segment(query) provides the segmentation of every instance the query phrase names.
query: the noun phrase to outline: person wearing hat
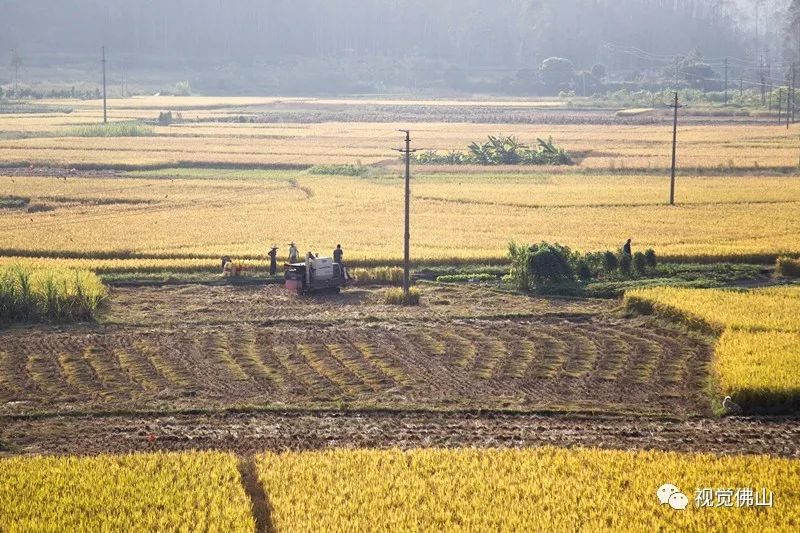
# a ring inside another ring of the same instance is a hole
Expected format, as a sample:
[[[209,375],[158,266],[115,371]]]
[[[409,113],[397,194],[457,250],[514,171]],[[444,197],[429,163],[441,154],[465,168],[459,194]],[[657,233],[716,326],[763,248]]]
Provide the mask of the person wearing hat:
[[[269,256],[270,260],[270,275],[273,276],[276,274],[277,266],[277,250],[278,250],[277,246],[273,245],[267,255]]]
[[[290,244],[289,250],[288,261],[290,263],[296,263],[298,259],[299,254],[298,250],[294,241],[293,240]]]

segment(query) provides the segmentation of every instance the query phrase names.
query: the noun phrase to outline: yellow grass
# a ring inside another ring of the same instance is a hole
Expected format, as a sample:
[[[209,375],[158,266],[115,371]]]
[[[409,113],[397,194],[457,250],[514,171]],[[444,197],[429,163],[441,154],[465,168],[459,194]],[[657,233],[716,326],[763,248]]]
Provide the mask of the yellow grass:
[[[648,302],[658,311],[669,314],[679,313],[688,315],[689,320],[700,320],[711,324],[723,332],[715,349],[714,370],[723,394],[729,395],[749,409],[790,411],[800,406],[800,287],[782,287],[753,290],[746,292],[660,288],[631,291],[625,295],[630,306],[642,301]]]
[[[655,452],[541,449],[499,450],[334,451],[262,455],[257,461],[261,480],[269,496],[276,529],[298,532],[333,531],[676,531],[724,530],[729,531],[791,531],[800,524],[800,462],[761,456],[722,457]],[[704,508],[695,506],[695,490],[705,488],[765,488],[774,493],[774,508]],[[681,512],[659,504],[655,492],[664,483],[676,484],[689,498],[689,508]]]
[[[30,203],[46,205],[53,210],[31,213],[20,210],[0,209],[0,249],[33,253],[68,252],[90,257],[101,252],[124,258],[132,252],[163,258],[184,258],[175,265],[188,268],[199,261],[187,258],[193,254],[208,258],[200,263],[211,266],[221,254],[264,258],[269,246],[278,244],[282,261],[289,241],[296,240],[301,249],[329,254],[337,243],[343,244],[348,262],[395,261],[402,259],[402,180],[396,177],[366,178],[316,176],[290,171],[185,170],[185,179],[166,179],[153,172],[126,179],[0,176],[0,189],[5,194],[32,198]],[[615,249],[630,236],[638,249],[653,247],[660,255],[713,256],[800,253],[800,243],[791,229],[800,215],[800,182],[790,177],[689,177],[679,180],[678,207],[663,206],[668,184],[664,178],[645,176],[523,175],[503,176],[489,174],[476,176],[438,175],[416,177],[412,189],[412,256],[417,260],[480,260],[505,257],[507,242],[557,241],[585,251]],[[114,264],[98,262],[83,266],[114,269]],[[162,265],[147,265],[138,260],[136,264],[152,270]]]
[[[236,457],[230,454],[212,452],[146,454],[123,456],[101,456],[92,458],[50,457],[0,459],[0,530],[6,533],[45,531],[95,532],[100,531],[216,531],[249,532],[255,529],[250,502],[240,482]]]
[[[69,126],[97,123],[102,117],[102,110],[97,101],[77,102],[52,101],[53,104],[73,106],[76,110],[70,114],[21,114],[0,116],[0,131],[52,134],[56,137],[0,140],[0,159],[8,163],[25,163],[71,165],[117,165],[138,166],[179,164],[242,164],[255,165],[353,163],[360,161],[365,164],[396,160],[397,128],[403,126],[413,129],[415,147],[428,150],[463,150],[470,142],[483,139],[490,134],[514,134],[524,142],[534,142],[537,137],[552,136],[557,144],[580,156],[578,167],[599,170],[640,169],[664,169],[670,165],[671,130],[663,125],[630,126],[626,125],[481,124],[461,123],[369,123],[361,122],[278,125],[274,124],[188,123],[156,128],[157,137],[138,138],[92,139],[66,137]],[[678,162],[681,169],[797,167],[796,133],[774,125],[683,125],[679,132]],[[188,119],[226,119],[278,109],[337,109],[377,104],[474,107],[479,110],[488,105],[496,107],[550,107],[561,102],[523,101],[434,101],[355,99],[345,100],[262,98],[146,97],[111,101],[111,120],[155,119],[159,111],[170,109]]]

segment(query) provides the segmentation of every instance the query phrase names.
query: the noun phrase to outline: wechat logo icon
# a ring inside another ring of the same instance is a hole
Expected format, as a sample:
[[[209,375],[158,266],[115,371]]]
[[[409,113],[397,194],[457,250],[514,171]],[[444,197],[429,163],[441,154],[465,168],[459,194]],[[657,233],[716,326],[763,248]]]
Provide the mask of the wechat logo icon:
[[[677,486],[670,484],[664,484],[657,490],[656,495],[661,505],[668,505],[676,510],[684,510],[687,508],[689,501],[688,497],[680,491]]]

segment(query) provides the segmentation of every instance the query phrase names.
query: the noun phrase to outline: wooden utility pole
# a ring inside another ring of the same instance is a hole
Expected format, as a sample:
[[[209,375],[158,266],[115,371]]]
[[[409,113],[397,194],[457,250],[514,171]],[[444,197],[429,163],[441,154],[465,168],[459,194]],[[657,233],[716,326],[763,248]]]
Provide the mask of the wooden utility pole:
[[[677,128],[678,118],[678,110],[679,106],[678,99],[678,92],[676,91],[674,95],[674,113],[673,130],[672,153],[671,178],[670,187],[670,205],[674,205],[675,195],[675,185],[676,163]]]
[[[410,285],[410,166],[411,154],[417,150],[411,150],[411,143],[410,130],[398,130],[405,133],[405,148],[396,150],[404,154],[405,158],[405,195],[404,218],[404,261],[403,266],[404,270],[403,281],[403,290],[405,302],[408,300]]]
[[[102,62],[103,84],[103,110],[104,124],[108,123],[107,122],[107,100],[106,77],[106,67],[105,46],[102,46]]]

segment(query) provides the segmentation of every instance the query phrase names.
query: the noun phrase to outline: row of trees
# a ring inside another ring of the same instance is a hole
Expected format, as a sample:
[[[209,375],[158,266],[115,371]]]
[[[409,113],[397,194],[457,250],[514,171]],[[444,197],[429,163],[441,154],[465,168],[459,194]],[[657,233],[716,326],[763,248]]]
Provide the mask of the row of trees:
[[[614,80],[634,80],[643,73],[660,72],[663,80],[705,90],[717,90],[708,81],[722,78],[719,61],[723,57],[743,58],[752,63],[735,65],[749,77],[760,56],[773,63],[800,61],[800,0],[508,0],[490,3],[473,0],[309,0],[304,2],[247,0],[226,3],[221,0],[73,0],[13,0],[0,4],[0,51],[15,50],[16,58],[25,57],[28,70],[55,65],[96,69],[100,44],[109,46],[109,74],[114,77],[124,70],[184,69],[198,89],[210,86],[203,79],[218,77],[220,90],[242,83],[257,86],[263,91],[307,86],[312,90],[328,87],[332,92],[437,86],[465,90],[552,94],[562,90],[591,94],[608,88],[606,70]],[[0,84],[17,85],[20,64],[0,63]],[[697,49],[717,63],[691,55]],[[77,30],[91,23],[92,32]]]

